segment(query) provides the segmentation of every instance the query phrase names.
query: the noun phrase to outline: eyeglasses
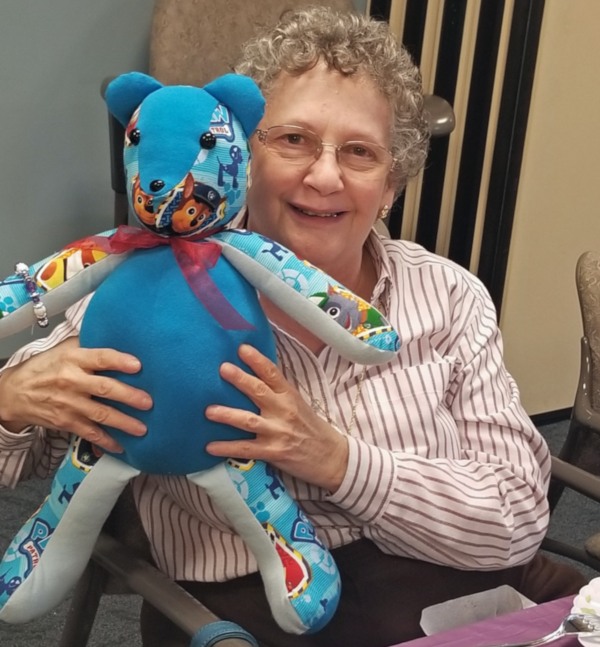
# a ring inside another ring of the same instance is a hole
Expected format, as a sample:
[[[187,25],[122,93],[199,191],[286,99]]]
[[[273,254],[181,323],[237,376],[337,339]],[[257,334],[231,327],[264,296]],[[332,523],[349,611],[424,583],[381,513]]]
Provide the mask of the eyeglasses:
[[[259,140],[270,152],[291,163],[308,166],[319,158],[324,147],[330,146],[335,150],[337,162],[343,171],[358,178],[378,179],[384,177],[395,167],[396,161],[389,150],[376,143],[360,141],[349,141],[340,145],[323,142],[319,136],[311,131],[302,127],[290,125],[271,126],[265,130],[257,129],[256,133]]]

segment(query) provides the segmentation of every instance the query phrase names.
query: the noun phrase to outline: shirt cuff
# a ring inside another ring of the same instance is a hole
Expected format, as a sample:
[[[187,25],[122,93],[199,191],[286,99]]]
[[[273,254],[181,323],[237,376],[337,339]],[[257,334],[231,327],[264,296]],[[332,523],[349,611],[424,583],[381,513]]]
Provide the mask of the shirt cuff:
[[[35,425],[29,425],[25,427],[17,433],[11,432],[0,424],[0,450],[7,450],[11,451],[28,450],[33,443],[36,437],[36,429]]]
[[[0,425],[0,487],[14,488],[18,482],[25,462],[35,441],[37,435],[35,426],[29,426],[18,433],[12,433]]]
[[[354,437],[348,437],[349,452],[348,467],[340,488],[335,492],[326,496],[327,500],[345,510],[366,523],[371,523],[383,514],[392,494],[392,488],[395,477],[395,464],[393,454]]]

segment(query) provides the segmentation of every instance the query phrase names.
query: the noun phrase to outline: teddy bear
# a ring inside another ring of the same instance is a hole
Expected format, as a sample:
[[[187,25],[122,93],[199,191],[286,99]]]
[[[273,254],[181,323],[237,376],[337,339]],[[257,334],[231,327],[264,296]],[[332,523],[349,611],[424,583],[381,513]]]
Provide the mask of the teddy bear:
[[[18,533],[0,563],[0,620],[25,623],[61,603],[83,571],[103,524],[127,482],[142,473],[183,475],[205,490],[255,556],[274,619],[285,631],[298,634],[320,630],[334,614],[341,592],[339,573],[331,556],[303,511],[287,492],[276,471],[262,461],[226,460],[209,455],[203,447],[213,439],[239,439],[247,433],[207,420],[203,410],[213,402],[256,411],[254,403],[218,376],[219,365],[225,361],[242,365],[236,351],[242,343],[251,344],[276,363],[275,341],[257,295],[257,290],[346,357],[362,364],[380,364],[392,358],[400,346],[397,333],[377,310],[330,277],[274,241],[253,232],[225,227],[242,208],[251,172],[249,139],[261,118],[265,100],[250,78],[228,73],[203,87],[165,86],[148,75],[132,71],[110,82],[104,96],[110,111],[125,128],[124,159],[129,205],[140,226],[124,226],[80,240],[34,265],[18,263],[13,275],[0,282],[0,338],[36,322],[45,327],[49,317],[90,293],[80,331],[81,346],[114,348],[137,355],[144,368],[137,374],[118,377],[153,395],[152,410],[130,412],[147,424],[147,435],[137,438],[108,427],[107,431],[123,445],[123,454],[102,453],[76,437],[54,479],[49,496]]]

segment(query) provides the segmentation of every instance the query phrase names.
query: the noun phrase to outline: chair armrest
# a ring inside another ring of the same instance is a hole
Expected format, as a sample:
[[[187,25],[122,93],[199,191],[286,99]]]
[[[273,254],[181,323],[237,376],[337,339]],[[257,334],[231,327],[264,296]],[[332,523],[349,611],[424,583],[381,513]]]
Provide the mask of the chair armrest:
[[[92,557],[94,561],[111,574],[123,580],[131,590],[140,595],[159,611],[165,615],[190,636],[194,636],[202,626],[215,622],[220,622],[219,618],[175,582],[148,562],[140,558],[135,551],[122,544],[105,532],[102,532],[97,541]],[[249,642],[241,638],[227,638],[218,642],[219,646],[228,647],[248,647]]]
[[[556,479],[560,481],[570,488],[600,503],[600,477],[591,474],[557,457],[551,456],[551,468],[552,478]]]

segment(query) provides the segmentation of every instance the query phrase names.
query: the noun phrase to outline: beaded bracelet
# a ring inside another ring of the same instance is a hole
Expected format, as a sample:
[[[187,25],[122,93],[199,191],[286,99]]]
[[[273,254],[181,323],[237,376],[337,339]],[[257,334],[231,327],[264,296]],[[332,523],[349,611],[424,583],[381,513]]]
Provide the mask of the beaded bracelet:
[[[27,264],[23,263],[17,263],[15,267],[15,273],[23,279],[24,285],[30,299],[32,301],[34,314],[37,320],[37,324],[43,328],[47,327],[49,322],[46,308],[42,302],[40,293],[38,292],[36,284],[29,273],[29,268]]]

